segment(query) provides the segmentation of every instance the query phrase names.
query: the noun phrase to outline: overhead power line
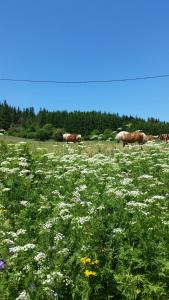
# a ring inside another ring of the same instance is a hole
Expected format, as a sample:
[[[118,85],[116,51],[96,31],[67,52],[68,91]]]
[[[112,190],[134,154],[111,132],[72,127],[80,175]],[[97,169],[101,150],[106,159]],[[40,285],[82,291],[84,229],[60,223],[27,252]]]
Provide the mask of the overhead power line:
[[[24,79],[6,78],[0,78],[0,81],[4,81],[19,82],[36,83],[42,83],[49,84],[47,83],[60,84],[82,84],[99,83],[106,83],[123,82],[130,81],[145,80],[162,78],[169,77],[169,74],[165,74],[163,75],[145,76],[141,77],[127,78],[118,79],[102,80],[93,80],[75,81],[65,81],[47,80],[38,80]]]

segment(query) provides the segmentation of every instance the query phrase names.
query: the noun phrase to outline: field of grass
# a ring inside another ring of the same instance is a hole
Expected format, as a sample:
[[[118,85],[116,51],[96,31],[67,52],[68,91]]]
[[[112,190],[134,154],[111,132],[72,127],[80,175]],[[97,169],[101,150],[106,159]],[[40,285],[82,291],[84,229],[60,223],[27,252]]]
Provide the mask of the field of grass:
[[[52,299],[83,300],[105,300],[109,299],[126,300],[147,300],[154,299],[165,300],[169,299],[169,160],[169,144],[149,143],[142,147],[135,145],[123,148],[111,142],[86,142],[79,145],[49,142],[36,142],[30,141],[26,144],[21,140],[10,137],[1,137],[0,156],[0,233],[1,237],[0,250],[0,300],[48,300]]]
[[[42,141],[38,141],[31,139],[22,138],[4,135],[5,136],[0,136],[0,142],[4,142],[8,144],[14,144],[22,142],[26,142],[30,150],[34,152],[35,151],[41,148],[41,152],[53,152],[53,151],[58,154],[62,154],[64,151],[66,144],[65,142],[54,142],[53,140],[49,140],[44,142]],[[81,142],[80,145],[83,145],[83,152],[85,152],[89,155],[93,155],[97,153],[111,154],[113,148],[122,148],[122,145],[119,145],[114,142],[110,141],[84,141],[86,142]],[[73,149],[78,149],[78,143],[74,144],[69,143]]]

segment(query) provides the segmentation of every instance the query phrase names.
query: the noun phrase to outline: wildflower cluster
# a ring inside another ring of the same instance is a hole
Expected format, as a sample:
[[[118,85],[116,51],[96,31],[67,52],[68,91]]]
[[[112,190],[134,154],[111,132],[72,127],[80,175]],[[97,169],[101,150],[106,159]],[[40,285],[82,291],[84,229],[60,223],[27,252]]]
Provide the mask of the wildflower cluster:
[[[92,259],[87,257],[83,257],[79,260],[85,265],[89,264],[94,265],[96,264],[97,266],[99,264],[99,260],[95,259],[97,260],[92,260]]]
[[[83,257],[80,259],[81,263],[86,267],[84,268],[91,266],[97,265],[99,264],[99,260],[95,259],[97,260],[92,260],[91,258],[87,257]],[[84,274],[86,277],[95,276],[96,276],[97,272],[96,274],[96,271],[88,270],[90,269],[86,269],[84,270]]]
[[[27,299],[31,300],[38,299],[121,299],[131,300],[158,299],[169,300],[169,287],[168,283],[169,271],[169,213],[169,183],[168,179],[169,167],[169,144],[150,143],[144,146],[141,152],[139,146],[126,147],[122,149],[106,143],[98,142],[93,148],[89,143],[84,146],[72,145],[56,145],[56,150],[47,153],[44,149],[30,150],[26,144],[18,144],[0,145],[0,219],[0,233],[1,237],[0,248],[0,299]]]

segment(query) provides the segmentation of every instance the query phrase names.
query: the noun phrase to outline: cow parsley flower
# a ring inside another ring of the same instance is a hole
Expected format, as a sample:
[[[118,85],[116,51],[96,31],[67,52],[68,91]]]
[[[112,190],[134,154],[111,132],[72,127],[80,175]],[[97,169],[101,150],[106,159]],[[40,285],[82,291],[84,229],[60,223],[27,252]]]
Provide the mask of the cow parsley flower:
[[[156,195],[152,197],[152,199],[159,200],[165,200],[165,197],[160,195]]]
[[[30,298],[30,297],[26,291],[27,290],[23,290],[20,294],[15,300],[29,300]]]
[[[151,175],[146,174],[139,176],[139,179],[153,179],[153,176]]]
[[[133,197],[136,197],[142,194],[143,194],[143,193],[137,190],[132,190],[134,191],[128,191],[127,194]]]
[[[6,192],[12,190],[9,188],[6,188],[2,189],[2,192]]]
[[[60,233],[57,233],[55,237],[54,238],[55,241],[60,241],[64,239],[64,235]]]
[[[45,259],[46,257],[45,253],[43,252],[39,252],[34,258],[34,260],[39,261],[41,261]]]
[[[36,247],[35,246],[34,244],[27,244],[23,246],[17,246],[9,248],[9,252],[12,253],[16,253],[20,251],[27,251]]]
[[[20,201],[20,204],[26,207],[27,205],[28,207],[29,203],[28,201],[21,200],[23,201]]]
[[[169,225],[169,221],[164,221],[164,220],[161,222],[165,225]]]
[[[125,229],[119,228],[114,228],[113,231],[113,233],[122,233],[124,230]]]
[[[128,185],[129,184],[134,180],[130,178],[124,178],[123,181],[122,179],[120,183],[123,185]]]
[[[143,208],[147,207],[147,204],[145,203],[138,202],[132,201],[130,201],[125,205],[129,206],[138,207],[139,208]]]
[[[76,220],[79,225],[84,225],[82,224],[86,223],[90,221],[90,217],[88,216],[84,217],[77,217]]]

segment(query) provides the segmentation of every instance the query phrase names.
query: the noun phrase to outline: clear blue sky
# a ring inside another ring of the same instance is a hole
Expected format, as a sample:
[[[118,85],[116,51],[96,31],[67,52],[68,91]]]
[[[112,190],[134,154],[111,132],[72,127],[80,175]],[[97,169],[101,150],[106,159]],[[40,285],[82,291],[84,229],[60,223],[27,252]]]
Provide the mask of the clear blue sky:
[[[162,74],[169,74],[169,0],[147,0],[36,0],[4,0],[0,4],[0,78],[10,78],[40,80],[74,81],[87,80],[102,80]],[[9,82],[0,81],[0,101],[6,99],[9,104],[22,107],[34,106],[37,111],[41,106],[51,110],[66,110],[70,111],[77,110],[96,110],[143,117],[153,116],[163,120],[169,121],[169,78],[142,81],[117,83],[78,85],[36,84]]]

